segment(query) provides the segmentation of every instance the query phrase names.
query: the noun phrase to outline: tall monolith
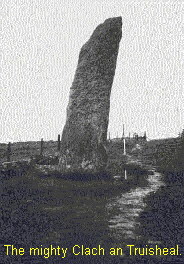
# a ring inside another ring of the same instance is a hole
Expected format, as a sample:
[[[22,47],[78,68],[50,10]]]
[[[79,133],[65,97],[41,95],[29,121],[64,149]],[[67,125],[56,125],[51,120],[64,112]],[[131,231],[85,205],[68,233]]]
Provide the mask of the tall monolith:
[[[69,103],[67,109],[67,117],[61,140],[61,152],[59,162],[59,169],[61,173],[84,174],[95,174],[105,171],[107,160],[107,155],[105,146],[107,135],[107,131],[109,118],[110,102],[110,95],[115,73],[119,44],[122,34],[122,17],[108,18],[104,23],[99,25],[95,30],[90,38],[83,46],[80,52],[77,67],[72,86],[70,89]]]

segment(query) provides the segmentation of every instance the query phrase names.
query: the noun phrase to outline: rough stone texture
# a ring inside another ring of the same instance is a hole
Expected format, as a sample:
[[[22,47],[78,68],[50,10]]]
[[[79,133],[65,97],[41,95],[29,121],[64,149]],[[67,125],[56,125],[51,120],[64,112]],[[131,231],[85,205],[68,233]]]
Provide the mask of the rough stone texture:
[[[122,21],[121,17],[117,17],[108,19],[97,27],[88,41],[83,46],[80,52],[79,57],[78,64],[73,83],[70,92],[69,103],[67,109],[67,120],[63,131],[61,143],[61,154],[59,164],[59,170],[64,173],[96,173],[104,171],[106,166],[107,158],[105,147],[109,117],[110,97],[111,89],[115,72],[117,58],[120,40],[122,35]]]

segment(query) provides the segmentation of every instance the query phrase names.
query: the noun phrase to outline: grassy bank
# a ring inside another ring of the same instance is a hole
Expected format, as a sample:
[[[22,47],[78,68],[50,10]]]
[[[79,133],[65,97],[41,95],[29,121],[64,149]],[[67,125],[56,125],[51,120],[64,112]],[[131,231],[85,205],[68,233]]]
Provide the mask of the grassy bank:
[[[153,257],[152,258],[153,263],[184,263],[184,251],[183,246],[184,240],[183,236],[184,230],[184,164],[183,160],[184,158],[184,147],[182,138],[169,138],[171,139],[154,140],[147,143],[139,154],[144,163],[153,165],[162,173],[165,186],[161,187],[156,193],[152,193],[144,199],[146,206],[139,218],[141,224],[139,230],[136,232],[144,238],[142,245],[146,243],[153,246],[157,245],[162,248],[167,247],[169,248],[178,245],[181,255],[177,256],[164,256],[159,258]]]

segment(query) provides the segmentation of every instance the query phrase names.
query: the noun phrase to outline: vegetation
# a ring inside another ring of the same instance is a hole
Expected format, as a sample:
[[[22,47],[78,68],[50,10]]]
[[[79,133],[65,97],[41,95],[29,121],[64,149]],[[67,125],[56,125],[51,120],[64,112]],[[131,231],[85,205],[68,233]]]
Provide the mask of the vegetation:
[[[158,244],[163,247],[170,247],[174,245],[179,245],[181,256],[169,256],[159,263],[183,263],[184,259],[183,258],[184,252],[183,247],[184,239],[183,235],[184,231],[184,223],[183,219],[184,213],[184,163],[183,161],[184,157],[184,130],[179,137],[161,140],[156,140],[148,142],[141,154],[143,160],[156,166],[164,176],[163,178],[165,186],[162,186],[155,194],[154,192],[147,196],[144,201],[146,205],[144,210],[139,217],[139,220],[141,224],[137,234],[142,235],[146,241],[151,241],[150,244]]]
[[[10,175],[1,175],[2,184],[1,225],[1,239],[3,244],[13,241],[18,241],[21,246],[27,247],[41,245],[59,244],[64,243],[64,246],[73,245],[73,243],[86,244],[89,246],[102,243],[103,237],[107,237],[108,224],[109,216],[106,209],[107,200],[119,195],[140,183],[140,178],[148,172],[139,165],[130,164],[127,157],[123,156],[123,145],[121,140],[118,141],[111,141],[107,143],[107,149],[109,158],[108,163],[108,169],[114,175],[118,175],[122,176],[125,168],[128,170],[129,177],[129,181],[121,180],[122,181],[111,180],[105,181],[101,180],[85,181],[71,181],[51,175],[47,177],[43,176],[35,166],[30,165],[26,167],[23,165],[26,169],[19,174],[20,170],[13,170],[14,174]],[[147,238],[154,240],[163,240],[167,246],[167,240],[175,244],[183,242],[177,231],[178,227],[183,230],[182,220],[183,212],[183,192],[181,187],[179,190],[177,185],[168,186],[161,188],[156,194],[152,194],[148,197],[146,202],[147,206],[141,215],[140,220],[142,224],[139,231]],[[131,158],[140,159],[146,164],[157,166],[168,175],[175,170],[183,169],[182,165],[183,137],[170,139],[156,140],[139,144],[139,148],[136,148],[137,141],[127,141],[127,151]],[[44,142],[43,156],[40,156],[40,142],[33,142],[29,143],[19,143],[12,144],[11,150],[14,150],[14,155],[20,157],[29,158],[35,152],[33,161],[38,164],[57,164],[57,142]],[[43,263],[45,259],[36,257],[30,260],[30,256],[14,259],[14,263]],[[1,146],[6,150],[7,145]],[[52,159],[47,159],[50,154]],[[56,157],[54,163],[52,157]],[[107,244],[111,242],[109,237]]]
[[[176,181],[181,183],[184,182],[184,161],[183,163],[184,155],[184,136],[181,135],[181,136],[177,138],[173,138],[154,140],[148,142],[144,146],[140,154],[139,153],[140,157],[144,163],[147,163],[157,167],[158,170],[163,173],[166,177],[166,181],[170,181],[174,182]]]

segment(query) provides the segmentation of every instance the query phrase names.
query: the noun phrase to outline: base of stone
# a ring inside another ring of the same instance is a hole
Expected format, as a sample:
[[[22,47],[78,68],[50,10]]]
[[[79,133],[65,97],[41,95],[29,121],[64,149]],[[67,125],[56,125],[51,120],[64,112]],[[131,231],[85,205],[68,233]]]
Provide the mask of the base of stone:
[[[60,178],[69,180],[80,181],[85,181],[102,180],[111,180],[112,178],[112,176],[107,172],[90,173],[73,172],[69,172],[65,173],[61,173],[59,176]]]

